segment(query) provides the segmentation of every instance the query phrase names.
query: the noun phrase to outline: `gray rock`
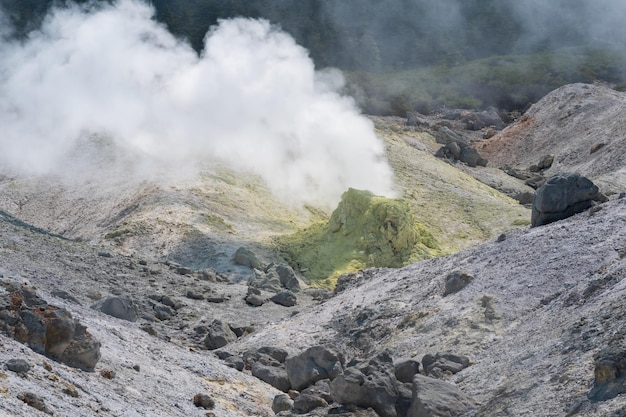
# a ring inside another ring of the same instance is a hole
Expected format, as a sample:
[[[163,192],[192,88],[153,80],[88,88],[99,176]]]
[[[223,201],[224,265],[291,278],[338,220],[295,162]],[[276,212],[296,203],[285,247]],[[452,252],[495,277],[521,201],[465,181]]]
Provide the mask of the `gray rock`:
[[[288,290],[283,290],[269,299],[276,304],[281,305],[287,307],[294,307],[297,303],[297,299],[296,295],[292,292]]]
[[[601,194],[598,187],[590,180],[587,178],[575,173],[557,174],[547,180],[537,191],[532,205],[531,226],[533,227],[540,226],[569,217],[586,210],[593,206],[595,201],[605,201],[606,197]]]
[[[383,352],[367,362],[348,368],[329,384],[333,400],[341,404],[350,404],[362,407],[371,407],[382,417],[397,417],[396,403],[400,396],[397,381],[394,374],[394,369],[392,360],[388,353]]]
[[[285,363],[287,372],[292,388],[296,390],[301,390],[318,381],[325,379],[333,379],[339,375],[343,369],[343,358],[335,352],[321,346],[315,346],[310,348],[298,355],[287,359]]]
[[[280,363],[285,363],[286,359],[287,359],[288,353],[285,349],[274,347],[261,347],[256,351],[260,354],[267,355],[275,360]]]
[[[244,299],[249,306],[258,307],[262,305],[266,302],[266,297],[264,297],[260,289],[250,286],[248,286],[247,294]]]
[[[29,392],[23,392],[18,394],[18,399],[33,408],[50,415],[53,415],[53,412],[48,409],[43,398],[33,393]]]
[[[91,372],[95,369],[95,366],[101,357],[100,351],[101,343],[89,333],[84,326],[77,324],[74,336],[72,340],[65,350],[60,358],[60,361],[72,367]]]
[[[259,260],[255,253],[241,246],[235,253],[233,258],[234,264],[250,267],[250,268],[262,270],[264,267],[262,263]]]
[[[415,375],[413,382],[413,395],[412,402],[407,417],[445,417],[460,416],[466,413],[475,407],[475,402],[458,389],[457,387],[447,382],[420,375]]]
[[[286,394],[280,394],[275,396],[272,404],[272,410],[277,414],[283,411],[289,411],[293,409],[294,401]]]
[[[245,364],[242,358],[238,356],[230,356],[222,360],[226,365],[239,371],[243,371],[245,367]]]
[[[287,393],[291,388],[291,384],[289,381],[286,370],[282,367],[267,366],[257,361],[252,367],[251,371],[252,375],[280,390]]]
[[[5,367],[10,371],[20,374],[26,374],[31,368],[30,364],[26,361],[21,359],[11,359],[6,362]]]
[[[298,280],[297,276],[294,271],[289,265],[285,264],[278,264],[273,267],[278,275],[282,287],[295,293],[299,292],[301,289],[300,281]]]
[[[187,289],[186,296],[187,298],[195,300],[204,300],[205,298],[204,294],[192,289],[188,290]]]
[[[479,154],[477,150],[473,148],[467,140],[457,133],[446,127],[441,127],[436,134],[436,141],[445,145],[437,151],[435,155],[437,157],[461,161],[472,167],[481,166],[486,166],[488,161]]]
[[[200,408],[209,409],[213,409],[215,406],[215,402],[212,397],[206,394],[196,394],[194,397],[193,402],[196,407]]]
[[[422,359],[422,365],[426,373],[429,374],[438,376],[444,372],[448,372],[452,374],[455,374],[468,367],[471,361],[466,356],[449,353],[437,353],[436,355],[426,354]]]
[[[396,364],[395,367],[394,372],[397,380],[404,383],[411,383],[414,375],[419,373],[420,362],[414,359],[409,359]]]
[[[249,286],[255,288],[266,291],[276,293],[280,292],[282,289],[282,285],[278,274],[275,270],[271,269],[266,272],[260,270],[254,269],[250,277],[248,282]]]
[[[93,370],[100,357],[100,343],[89,334],[84,326],[80,325],[79,321],[73,318],[70,312],[61,308],[49,305],[29,289],[22,288],[10,294],[6,297],[0,297],[0,326],[17,340],[22,343],[26,343],[32,350],[73,367],[89,371]]]
[[[475,278],[469,272],[462,270],[457,270],[449,274],[446,278],[444,291],[443,296],[455,293],[461,290],[471,282]]]
[[[214,320],[211,324],[208,329],[208,333],[204,341],[204,345],[210,350],[218,349],[236,340],[237,338],[236,334],[234,333],[226,323],[220,320]]]
[[[293,409],[299,413],[303,414],[311,411],[317,408],[324,407],[328,405],[327,401],[319,396],[306,393],[302,393],[298,395],[294,401]]]
[[[155,315],[156,318],[162,321],[171,319],[175,313],[171,308],[165,305],[155,305],[153,308]]]
[[[329,403],[332,403],[333,399],[330,393],[330,379],[324,379],[319,381],[314,384],[302,390],[301,393],[304,394],[304,393],[321,397],[322,398]]]
[[[616,346],[612,346],[603,349],[594,356],[595,367],[594,370],[594,385],[587,397],[593,401],[604,401],[615,397],[626,392],[626,348]]]
[[[122,297],[107,297],[94,304],[91,308],[99,311],[105,314],[124,320],[135,322],[138,318],[138,314],[137,309],[134,303],[130,298]]]

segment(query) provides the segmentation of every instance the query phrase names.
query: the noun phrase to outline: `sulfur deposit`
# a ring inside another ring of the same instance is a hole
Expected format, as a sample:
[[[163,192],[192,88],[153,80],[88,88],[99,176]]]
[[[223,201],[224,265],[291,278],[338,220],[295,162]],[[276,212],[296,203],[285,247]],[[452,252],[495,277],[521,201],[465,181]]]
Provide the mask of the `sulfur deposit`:
[[[370,267],[400,267],[410,263],[440,255],[440,251],[437,242],[426,226],[415,220],[409,205],[405,200],[377,196],[370,192],[351,188],[342,195],[342,199],[327,223],[319,223],[281,240],[282,247],[287,257],[293,265],[298,267],[312,283],[333,286],[340,274]]]

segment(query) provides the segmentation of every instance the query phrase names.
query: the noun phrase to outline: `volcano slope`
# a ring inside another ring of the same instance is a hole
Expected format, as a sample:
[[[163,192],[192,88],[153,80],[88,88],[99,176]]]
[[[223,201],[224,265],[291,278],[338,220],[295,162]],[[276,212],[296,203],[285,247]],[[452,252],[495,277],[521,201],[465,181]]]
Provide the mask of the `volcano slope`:
[[[626,149],[626,94],[598,84],[570,84],[553,91],[535,104],[517,121],[492,138],[479,144],[479,151],[489,159],[491,165],[499,167],[507,166],[524,169],[536,164],[546,155],[554,155],[554,161],[551,167],[543,173],[547,176],[565,172],[577,172],[590,178],[606,193],[621,193],[626,187],[623,156]]]
[[[119,169],[118,162],[115,169],[108,168],[90,173],[87,178],[29,177],[9,172],[0,174],[0,209],[32,225],[67,238],[91,243],[123,255],[132,255],[158,262],[171,261],[195,270],[210,268],[230,276],[231,280],[243,281],[249,277],[251,270],[232,264],[233,253],[242,246],[252,249],[266,263],[283,261],[275,238],[295,233],[313,224],[328,221],[333,207],[308,205],[294,206],[275,197],[258,177],[215,163],[203,168],[198,175],[168,178],[142,179],[132,175],[132,169]],[[475,179],[456,167],[433,156],[436,143],[432,135],[407,127],[401,119],[376,120],[372,127],[385,144],[387,158],[394,172],[398,195],[407,201],[414,217],[430,231],[443,255],[453,253],[494,237],[507,230],[528,224],[531,212],[512,199]],[[493,167],[482,171],[500,171]]]
[[[215,318],[255,330],[221,349],[235,355],[262,347],[284,348],[291,357],[316,344],[344,353],[347,362],[387,351],[395,361],[446,352],[469,357],[470,366],[453,375],[442,374],[478,404],[469,415],[552,416],[575,415],[596,416],[621,415],[626,407],[624,394],[601,400],[590,394],[594,388],[594,371],[605,369],[597,358],[601,352],[617,352],[612,358],[616,364],[623,362],[626,312],[623,302],[626,290],[626,200],[614,198],[592,210],[543,227],[519,229],[451,256],[424,261],[399,269],[376,269],[363,271],[345,280],[335,295],[321,302],[306,294],[298,295],[299,305],[292,309],[269,303],[254,308],[242,301],[248,287],[243,283],[214,282],[198,273],[182,274],[177,266],[106,252],[90,244],[64,240],[23,224],[0,219],[0,271],[3,295],[13,286],[27,285],[50,303],[68,309],[101,343],[102,358],[92,373],[73,369],[43,356],[1,333],[0,361],[5,365],[11,359],[24,359],[31,367],[24,377],[4,367],[0,372],[0,410],[8,415],[23,416],[44,415],[22,401],[27,392],[42,400],[50,414],[68,416],[93,416],[148,415],[152,416],[207,415],[207,411],[192,404],[195,394],[207,394],[215,401],[212,412],[221,416],[273,415],[270,404],[279,391],[244,372],[229,368],[203,347],[203,330]],[[139,309],[137,322],[119,320],[89,308],[95,299],[109,294],[132,297]],[[444,296],[446,278],[457,270],[474,277],[464,289]],[[153,312],[164,294],[178,301],[179,307],[170,319],[155,320]],[[223,296],[221,302],[187,297],[189,290]],[[621,385],[621,376],[615,367],[612,380],[600,373],[597,380]],[[310,415],[327,415],[328,407],[312,411]]]

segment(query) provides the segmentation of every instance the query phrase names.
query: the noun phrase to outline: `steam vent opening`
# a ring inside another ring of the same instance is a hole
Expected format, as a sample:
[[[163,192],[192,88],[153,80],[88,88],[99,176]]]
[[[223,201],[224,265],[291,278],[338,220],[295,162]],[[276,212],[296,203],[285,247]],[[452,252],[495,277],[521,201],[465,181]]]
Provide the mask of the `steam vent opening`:
[[[340,202],[328,221],[316,224],[297,233],[281,239],[281,245],[286,256],[292,265],[302,271],[312,285],[334,287],[340,275],[366,268],[377,267],[400,267],[408,264],[440,255],[439,246],[429,229],[415,219],[408,203],[403,199],[377,196],[369,191],[350,188],[343,194]]]

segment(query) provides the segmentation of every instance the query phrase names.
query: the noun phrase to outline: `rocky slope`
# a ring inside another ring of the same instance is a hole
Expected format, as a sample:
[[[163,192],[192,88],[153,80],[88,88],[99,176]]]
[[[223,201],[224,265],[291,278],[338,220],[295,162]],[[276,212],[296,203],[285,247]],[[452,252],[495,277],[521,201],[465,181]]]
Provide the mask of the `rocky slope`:
[[[281,415],[436,416],[445,408],[436,396],[445,391],[447,406],[459,406],[447,415],[486,416],[624,415],[626,408],[624,370],[624,277],[626,273],[626,201],[613,194],[609,200],[569,219],[529,229],[530,211],[484,183],[517,193],[525,185],[494,167],[473,166],[432,156],[442,147],[435,137],[440,126],[406,126],[403,119],[374,119],[379,136],[383,137],[402,197],[416,219],[433,234],[444,256],[397,268],[370,269],[341,276],[334,292],[308,287],[284,265],[277,239],[330,217],[327,209],[288,206],[271,196],[260,180],[221,169],[206,170],[200,177],[173,181],[139,182],[113,176],[106,180],[72,183],[6,174],[0,182],[0,414],[20,416],[47,415],[70,416],[270,416],[284,409]],[[58,335],[69,323],[57,318],[68,312],[101,344],[93,372],[73,368],[55,354],[62,340]],[[491,139],[478,139],[484,132],[458,130],[474,142],[500,141],[512,127]],[[236,252],[242,245],[255,253]]]
[[[516,122],[491,139],[480,144],[479,149],[489,160],[492,165],[499,167],[509,166],[524,169],[537,164],[545,155],[554,155],[554,161],[551,167],[545,171],[546,176],[564,172],[577,172],[590,178],[608,193],[621,192],[626,185],[623,156],[626,146],[626,125],[625,121],[626,95],[600,84],[571,84],[560,88],[547,95],[534,105]]]

